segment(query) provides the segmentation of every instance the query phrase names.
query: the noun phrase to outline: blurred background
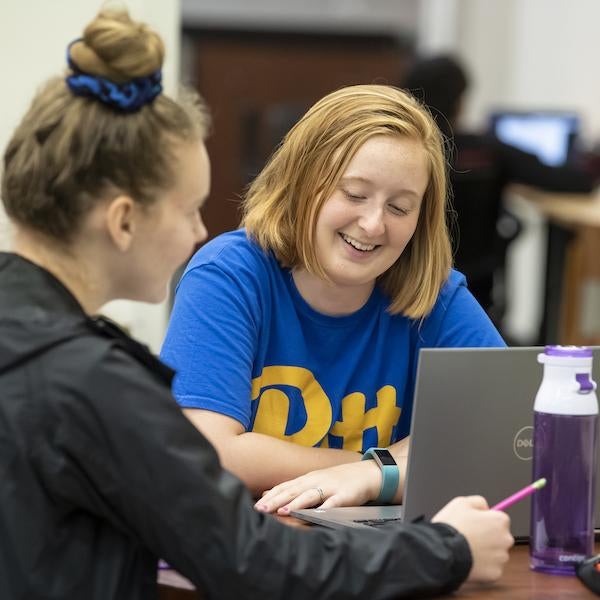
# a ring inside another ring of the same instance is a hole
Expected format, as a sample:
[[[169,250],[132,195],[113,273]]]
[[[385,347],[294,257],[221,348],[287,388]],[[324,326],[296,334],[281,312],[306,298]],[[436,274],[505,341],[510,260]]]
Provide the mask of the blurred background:
[[[600,136],[600,78],[598,74],[600,3],[596,0],[500,0],[155,0],[130,0],[120,3],[160,32],[168,48],[164,73],[167,92],[175,93],[179,82],[197,87],[213,111],[214,127],[208,146],[212,161],[213,187],[205,218],[211,237],[237,226],[239,197],[281,138],[308,106],[325,94],[344,85],[363,83],[400,84],[420,58],[451,53],[468,71],[470,86],[461,104],[460,129],[489,134],[499,114],[520,117],[505,126],[518,137],[537,137],[537,126],[520,122],[521,115],[559,116],[567,126],[569,151],[563,160],[576,161],[597,177]],[[574,195],[554,194],[509,185],[503,191],[503,207],[519,225],[493,269],[495,298],[500,298],[501,309],[492,315],[511,344],[566,343],[600,343],[600,207],[598,192]],[[0,6],[1,81],[0,144],[2,151],[37,87],[45,78],[63,71],[66,42],[77,37],[102,4],[95,0],[4,0]],[[159,306],[117,301],[105,310],[156,351],[160,346],[168,314],[168,302]],[[9,248],[10,230],[3,213],[0,217],[0,248]],[[533,152],[540,137],[522,142]]]

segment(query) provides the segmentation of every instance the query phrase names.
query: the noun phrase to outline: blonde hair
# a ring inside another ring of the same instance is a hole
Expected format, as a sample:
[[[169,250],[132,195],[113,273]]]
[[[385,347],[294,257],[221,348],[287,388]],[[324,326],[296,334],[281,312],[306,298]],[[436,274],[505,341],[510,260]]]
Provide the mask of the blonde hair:
[[[331,195],[357,150],[370,138],[377,135],[394,135],[418,140],[423,146],[428,160],[429,182],[425,192],[415,233],[400,257],[386,272],[379,276],[378,282],[391,301],[389,310],[393,314],[401,313],[415,320],[424,317],[431,311],[451,267],[451,248],[446,224],[447,178],[443,137],[428,111],[406,92],[390,86],[378,85],[357,85],[335,91],[316,103],[289,132],[266,166],[251,185],[244,199],[242,224],[250,235],[263,249],[273,251],[282,266],[292,268],[299,266],[320,277],[327,278],[316,255],[314,242],[317,218],[323,205]]]
[[[175,175],[174,143],[201,140],[206,137],[209,124],[208,112],[202,100],[190,92],[177,101],[161,93],[136,112],[126,114],[104,104],[96,98],[74,96],[63,78],[52,78],[39,92],[10,140],[5,153],[2,181],[2,199],[8,216],[16,222],[62,241],[69,241],[76,233],[81,219],[99,199],[119,192],[128,194],[141,204],[154,203],[158,193],[172,185]],[[163,65],[164,45],[159,35],[143,24],[133,21],[125,10],[105,9],[85,28],[82,39],[71,44],[69,55],[82,73],[121,83],[156,72]]]

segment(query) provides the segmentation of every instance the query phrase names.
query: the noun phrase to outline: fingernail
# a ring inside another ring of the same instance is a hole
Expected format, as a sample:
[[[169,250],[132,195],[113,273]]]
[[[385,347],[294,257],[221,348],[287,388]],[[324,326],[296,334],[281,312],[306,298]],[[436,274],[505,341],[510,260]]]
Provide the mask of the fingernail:
[[[278,512],[288,514],[290,512],[290,508],[287,506],[283,506],[285,507],[281,507]]]

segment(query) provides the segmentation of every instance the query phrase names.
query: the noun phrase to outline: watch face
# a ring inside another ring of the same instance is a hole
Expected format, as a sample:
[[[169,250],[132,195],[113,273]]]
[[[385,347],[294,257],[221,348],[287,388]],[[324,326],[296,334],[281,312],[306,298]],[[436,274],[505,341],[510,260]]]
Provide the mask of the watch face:
[[[396,462],[388,450],[377,449],[373,450],[379,459],[382,465],[396,465]]]

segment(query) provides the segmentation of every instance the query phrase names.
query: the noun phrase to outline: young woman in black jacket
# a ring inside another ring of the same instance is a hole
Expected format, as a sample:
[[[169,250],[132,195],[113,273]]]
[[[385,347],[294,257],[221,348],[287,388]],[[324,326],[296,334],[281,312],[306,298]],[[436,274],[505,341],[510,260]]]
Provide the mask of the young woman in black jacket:
[[[155,597],[157,560],[161,556],[211,598],[399,598],[450,592],[467,579],[491,582],[500,576],[512,542],[506,514],[488,510],[483,498],[474,497],[452,500],[432,521],[398,526],[392,531],[334,531],[318,528],[296,529],[253,509],[251,496],[238,479],[223,470],[211,445],[185,418],[169,392],[173,373],[112,323],[94,316],[103,304],[116,297],[153,302],[163,300],[173,271],[207,235],[199,212],[210,190],[209,162],[204,143],[208,119],[200,100],[175,101],[161,92],[160,73],[164,50],[160,37],[122,12],[104,11],[68,47],[68,77],[52,79],[36,97],[5,151],[1,198],[15,229],[15,252],[0,254],[0,595],[14,600],[35,598],[140,600]]]

